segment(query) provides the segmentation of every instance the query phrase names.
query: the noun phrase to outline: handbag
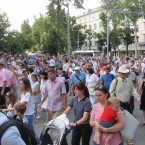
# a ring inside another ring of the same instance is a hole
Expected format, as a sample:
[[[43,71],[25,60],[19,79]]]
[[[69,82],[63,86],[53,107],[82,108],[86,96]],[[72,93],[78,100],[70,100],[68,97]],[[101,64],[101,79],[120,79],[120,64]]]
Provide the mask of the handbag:
[[[120,131],[123,138],[123,140],[127,141],[133,139],[135,133],[139,125],[139,121],[135,118],[126,110],[124,110],[125,125],[125,127]]]
[[[91,95],[95,95],[95,89],[92,87],[88,87],[89,93]]]

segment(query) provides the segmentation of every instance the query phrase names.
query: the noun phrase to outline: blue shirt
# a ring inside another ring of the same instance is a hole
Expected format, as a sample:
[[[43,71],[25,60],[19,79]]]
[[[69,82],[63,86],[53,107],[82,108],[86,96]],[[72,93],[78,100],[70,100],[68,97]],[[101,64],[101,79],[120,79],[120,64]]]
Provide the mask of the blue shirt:
[[[107,90],[109,90],[111,82],[115,79],[115,76],[112,74],[108,75],[104,74],[102,77],[103,86],[105,86]]]
[[[81,71],[79,75],[75,74],[73,74],[71,80],[71,84],[74,85],[79,82],[84,82],[85,84],[86,80],[86,75],[82,72]],[[77,79],[77,77],[78,77],[78,78]]]

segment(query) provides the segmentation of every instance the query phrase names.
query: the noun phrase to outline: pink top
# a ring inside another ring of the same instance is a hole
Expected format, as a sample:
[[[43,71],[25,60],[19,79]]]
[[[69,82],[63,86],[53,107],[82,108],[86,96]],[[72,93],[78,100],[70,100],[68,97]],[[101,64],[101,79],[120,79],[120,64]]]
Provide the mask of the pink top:
[[[48,109],[51,111],[57,111],[63,108],[64,106],[64,102],[63,95],[66,94],[66,88],[64,82],[60,80],[57,78],[56,77],[55,83],[52,85],[49,79],[48,82],[47,80],[45,87],[45,94],[47,94],[48,100]]]
[[[91,112],[91,118],[93,118],[93,120],[98,121],[99,121],[102,114],[104,110],[105,109],[101,108],[100,103],[98,103],[94,105]],[[122,140],[120,132],[116,132],[111,140],[110,145],[118,145],[123,142],[122,141]],[[101,143],[98,145],[104,145],[107,137],[108,135],[108,133],[102,133],[101,139]],[[97,137],[95,132],[95,135],[93,139],[96,143],[97,140]]]
[[[12,75],[10,79],[11,79],[11,83],[12,85],[17,83],[18,82],[17,79],[17,75],[18,73],[15,69],[12,73]]]
[[[6,87],[10,87],[10,77],[7,70],[4,68],[0,70],[0,87],[3,87],[3,81],[6,81],[7,82]]]

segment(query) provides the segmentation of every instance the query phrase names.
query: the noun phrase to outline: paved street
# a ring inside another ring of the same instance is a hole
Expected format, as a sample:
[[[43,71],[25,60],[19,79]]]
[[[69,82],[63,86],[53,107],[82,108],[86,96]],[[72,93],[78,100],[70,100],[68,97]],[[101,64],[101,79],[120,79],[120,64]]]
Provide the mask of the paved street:
[[[134,137],[134,144],[137,145],[145,145],[145,136],[144,138],[145,134],[145,126],[139,126],[139,128],[138,128],[136,133]],[[39,136],[43,128],[43,123],[45,119],[44,120],[45,116],[44,118],[44,113],[42,113],[42,119],[36,121],[38,122],[35,123],[35,127],[37,134],[38,132]],[[143,118],[142,111],[139,110],[139,105],[138,107],[136,103],[135,102],[135,107],[134,114],[133,114],[135,117],[136,118],[141,122],[143,121]],[[70,144],[71,138],[71,132],[67,137],[67,138],[69,145],[72,145]],[[73,114],[72,111],[70,115],[69,113],[69,117],[70,121],[73,121]],[[93,145],[92,138],[91,141],[90,145]],[[68,97],[68,102],[71,98],[73,97]]]

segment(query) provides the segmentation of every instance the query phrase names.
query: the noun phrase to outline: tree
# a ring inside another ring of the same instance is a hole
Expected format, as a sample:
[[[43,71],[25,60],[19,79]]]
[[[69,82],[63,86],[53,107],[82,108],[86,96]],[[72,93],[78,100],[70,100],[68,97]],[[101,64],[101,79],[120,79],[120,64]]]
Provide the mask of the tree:
[[[5,50],[7,46],[7,37],[9,32],[8,29],[10,27],[10,23],[6,13],[2,12],[0,12],[0,50]]]
[[[75,17],[71,17],[70,20],[70,33],[71,37],[70,35],[71,39],[71,43],[72,49],[74,49],[78,48],[78,45],[80,49],[84,43],[85,39],[86,39],[86,35],[81,31],[84,31],[86,27],[79,24],[76,24],[76,18]]]
[[[29,23],[29,22],[28,18],[26,21],[25,19],[21,25],[21,34],[23,38],[23,48],[24,50],[31,49],[33,45],[32,33],[32,29]]]
[[[130,26],[127,26],[123,28],[120,28],[121,33],[121,37],[126,47],[126,53],[128,57],[128,46],[133,43],[134,43],[135,39],[134,33],[134,29],[130,28]]]
[[[89,50],[90,50],[92,45],[92,41],[91,41],[94,36],[94,32],[90,29],[86,29],[85,31],[87,41],[88,39],[89,45]]]

